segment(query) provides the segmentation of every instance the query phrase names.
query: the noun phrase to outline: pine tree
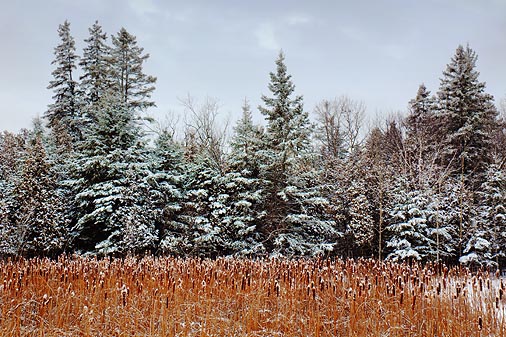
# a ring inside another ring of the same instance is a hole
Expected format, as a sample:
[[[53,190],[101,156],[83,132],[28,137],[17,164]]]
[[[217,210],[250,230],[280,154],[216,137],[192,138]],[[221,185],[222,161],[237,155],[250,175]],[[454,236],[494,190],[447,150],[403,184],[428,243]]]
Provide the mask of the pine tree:
[[[150,76],[143,73],[143,63],[149,58],[149,54],[143,54],[144,49],[138,46],[136,37],[128,33],[125,28],[121,28],[117,35],[112,37],[112,70],[116,88],[122,100],[127,106],[132,111],[138,110],[143,111],[150,107],[155,106],[154,102],[150,100],[152,92],[155,90],[156,77]]]
[[[152,173],[147,179],[150,185],[150,196],[153,207],[160,240],[159,248],[163,253],[178,254],[183,255],[189,248],[188,235],[189,231],[186,224],[181,219],[182,207],[184,195],[184,186],[186,174],[186,168],[183,161],[183,151],[180,145],[176,143],[171,134],[166,130],[162,130],[155,142],[155,146],[153,157]]]
[[[169,241],[178,243],[180,247],[186,247],[184,254],[205,257],[214,257],[226,255],[247,256],[256,256],[266,254],[265,248],[262,243],[262,237],[256,226],[262,222],[264,212],[260,209],[263,205],[263,196],[259,179],[246,177],[237,172],[230,172],[223,174],[216,169],[209,158],[201,157],[187,165],[186,191],[180,218],[185,227],[187,241],[177,240]]]
[[[393,191],[394,199],[390,208],[389,213],[388,225],[386,229],[389,239],[386,244],[390,251],[387,258],[395,261],[420,260],[426,261],[431,258],[434,242],[430,235],[431,231],[431,220],[434,215],[434,210],[430,208],[432,201],[429,194],[425,190],[417,189],[410,189],[409,184],[401,177],[397,179],[396,187]]]
[[[83,98],[83,103],[87,105],[92,105],[100,100],[103,95],[112,89],[113,85],[111,74],[111,49],[107,44],[107,35],[102,30],[101,24],[100,26],[97,20],[89,30],[89,37],[84,40],[87,44],[83,51],[83,56],[78,64],[81,66],[83,73],[80,77],[80,86]]]
[[[24,161],[22,173],[20,178],[13,190],[14,202],[14,217],[13,225],[17,243],[16,254],[33,256],[38,254],[53,255],[60,253],[65,249],[68,239],[69,221],[64,212],[64,201],[58,193],[41,139],[37,137],[29,148]]]
[[[221,224],[222,232],[226,239],[224,243],[224,252],[226,255],[247,256],[254,256],[265,255],[266,251],[265,247],[262,242],[264,238],[259,231],[262,222],[265,217],[265,211],[263,211],[263,205],[265,198],[262,188],[262,180],[245,176],[244,172],[229,172],[219,178],[219,193],[213,206],[213,214],[215,219]]]
[[[484,175],[487,165],[490,161],[493,131],[496,125],[496,117],[497,113],[493,103],[493,97],[485,92],[485,83],[478,80],[479,72],[475,69],[477,57],[476,53],[468,46],[465,48],[459,45],[454,56],[443,73],[439,90],[437,94],[438,104],[436,116],[439,126],[439,134],[443,135],[444,151],[441,156],[441,163],[443,167],[451,167],[453,174],[466,176],[472,174],[472,180],[479,181],[479,177]]]
[[[467,229],[470,225],[472,217],[470,205],[466,200],[470,197],[470,193],[461,183],[460,179],[456,177],[448,177],[443,181],[439,181],[437,189],[433,191],[432,203],[429,207],[435,211],[431,222],[434,224],[429,227],[429,236],[435,243],[432,255],[437,262],[444,262],[450,264],[456,264],[462,253],[468,232]]]
[[[117,97],[104,96],[101,100],[96,115],[96,123],[90,125],[86,132],[86,140],[81,144],[78,170],[75,174],[76,203],[79,211],[79,218],[74,233],[77,248],[82,251],[100,254],[123,254],[136,247],[136,252],[155,248],[157,234],[154,218],[150,215],[151,209],[148,196],[149,188],[145,184],[145,179],[150,173],[144,149],[142,130],[134,118],[131,110]],[[136,240],[132,239],[133,232],[137,236],[145,236]]]
[[[419,87],[415,98],[409,102],[410,111],[406,119],[406,129],[407,137],[416,140],[420,139],[421,140],[415,143],[419,144],[421,142],[427,142],[426,138],[431,129],[433,123],[432,116],[435,106],[435,101],[430,92],[423,83]]]
[[[187,232],[183,234],[186,240],[175,240],[170,242],[173,247],[175,246],[183,249],[180,253],[191,256],[212,257],[223,255],[226,242],[226,238],[222,231],[222,226],[220,222],[215,220],[226,212],[225,207],[222,202],[224,197],[220,197],[218,184],[220,173],[212,163],[210,159],[203,156],[198,156],[191,162],[187,163],[186,170],[184,200],[182,206],[181,222],[185,224],[184,228]]]
[[[242,108],[242,116],[235,127],[233,136],[230,144],[231,148],[231,152],[228,159],[230,170],[237,172],[241,172],[243,175],[251,177],[258,177],[260,168],[260,164],[259,151],[261,147],[263,131],[260,127],[253,124],[251,109],[246,99]]]
[[[487,171],[486,178],[481,187],[478,193],[479,203],[472,225],[469,231],[469,238],[463,253],[466,254],[460,258],[460,262],[466,264],[472,264],[484,266],[494,266],[501,267],[505,264],[506,251],[504,247],[506,247],[506,178],[503,172],[498,165],[492,164]]]
[[[266,107],[259,106],[259,110],[265,117],[268,123],[265,135],[265,139],[266,169],[271,176],[269,177],[276,186],[282,186],[287,176],[288,170],[295,164],[296,158],[310,149],[310,125],[308,115],[303,109],[302,96],[297,96],[293,99],[290,98],[294,92],[295,87],[291,80],[291,76],[287,72],[287,68],[284,62],[285,58],[281,51],[276,62],[277,68],[275,73],[271,72],[270,77],[271,81],[268,87],[274,97],[268,97],[263,94],[262,99]]]
[[[18,247],[17,240],[17,236],[15,232],[15,228],[11,220],[12,216],[10,211],[13,209],[12,204],[12,187],[4,180],[0,178],[0,257],[5,256],[13,256],[18,253],[17,248]]]
[[[259,110],[267,118],[267,125],[261,149],[261,178],[266,181],[265,187],[266,197],[265,203],[267,214],[265,224],[261,230],[266,237],[266,248],[276,255],[312,255],[326,253],[334,249],[338,233],[331,217],[326,211],[329,205],[328,200],[323,197],[322,187],[319,183],[319,173],[314,166],[313,150],[310,143],[310,125],[308,115],[303,109],[302,95],[291,98],[295,88],[284,62],[284,56],[281,51],[276,62],[277,68],[275,73],[270,73],[269,89],[274,97],[261,96],[266,107],[259,106]]]
[[[53,128],[59,123],[67,128],[67,133],[72,136],[73,141],[77,141],[81,139],[82,123],[80,112],[78,92],[78,83],[74,80],[75,74],[76,64],[79,58],[75,53],[75,43],[74,39],[70,34],[70,23],[66,21],[58,27],[58,32],[61,42],[55,49],[55,60],[51,63],[57,67],[52,73],[53,78],[47,88],[53,90],[54,94],[53,98],[54,103],[50,104],[45,114],[49,127]]]

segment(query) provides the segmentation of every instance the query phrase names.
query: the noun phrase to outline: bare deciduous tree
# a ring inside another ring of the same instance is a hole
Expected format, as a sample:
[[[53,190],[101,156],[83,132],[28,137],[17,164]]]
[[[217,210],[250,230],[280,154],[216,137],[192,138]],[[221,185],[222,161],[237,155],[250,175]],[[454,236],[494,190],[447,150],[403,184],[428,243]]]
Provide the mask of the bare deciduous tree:
[[[216,99],[208,97],[201,103],[189,95],[184,99],[179,99],[185,110],[184,125],[185,123],[185,144],[188,149],[195,154],[200,153],[205,154],[222,173],[225,167],[225,148],[227,140],[229,120],[219,120],[219,105]]]
[[[362,142],[362,130],[366,108],[365,104],[361,101],[356,101],[346,96],[342,96],[331,100],[324,100],[317,104],[314,110],[319,126],[317,139],[321,142],[323,154],[335,158],[339,158],[354,153]]]

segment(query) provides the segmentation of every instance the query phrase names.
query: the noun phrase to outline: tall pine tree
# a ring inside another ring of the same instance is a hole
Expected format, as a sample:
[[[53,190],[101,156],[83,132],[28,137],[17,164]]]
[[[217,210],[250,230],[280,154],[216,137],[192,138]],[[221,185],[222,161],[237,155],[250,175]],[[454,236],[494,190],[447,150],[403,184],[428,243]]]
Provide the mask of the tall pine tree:
[[[497,112],[493,103],[493,97],[485,92],[485,83],[478,80],[479,73],[476,69],[477,54],[469,47],[459,46],[443,74],[437,96],[438,104],[436,116],[444,149],[441,155],[441,164],[445,167],[450,167],[453,174],[467,176],[471,174],[474,181],[485,174],[490,158],[492,146],[492,135],[496,125],[496,118]]]
[[[83,103],[87,105],[91,105],[99,101],[102,95],[111,90],[113,85],[111,75],[111,49],[107,44],[107,35],[102,30],[101,24],[100,26],[97,20],[89,29],[89,37],[84,40],[87,44],[83,50],[83,55],[79,64],[81,66],[83,73],[80,77],[80,85],[83,98]]]
[[[48,109],[45,114],[49,127],[53,128],[60,124],[64,125],[67,129],[67,132],[75,142],[82,138],[82,131],[78,92],[78,84],[75,79],[76,64],[79,58],[75,52],[75,42],[70,33],[70,23],[66,21],[58,27],[58,32],[61,42],[55,49],[55,58],[52,63],[56,68],[52,73],[53,78],[50,82],[48,89],[52,89],[54,93],[53,97],[54,102],[48,106]]]
[[[133,110],[142,111],[150,107],[155,106],[155,102],[150,100],[152,92],[155,90],[156,77],[146,75],[143,71],[143,64],[149,58],[149,54],[143,54],[144,49],[138,46],[136,37],[127,32],[126,28],[121,28],[117,35],[112,37],[112,68],[116,89],[128,109]]]
[[[265,181],[266,200],[265,205],[268,215],[262,228],[267,248],[275,255],[315,255],[333,250],[339,234],[335,228],[334,222],[326,212],[329,204],[327,199],[322,196],[322,188],[318,183],[319,173],[314,166],[313,150],[310,141],[310,131],[311,127],[307,113],[303,108],[302,95],[292,98],[295,88],[287,69],[282,51],[276,61],[276,72],[270,73],[269,89],[273,97],[262,96],[265,107],[260,106],[259,110],[266,117],[267,125],[262,146],[259,152],[262,156],[261,163],[261,176]]]

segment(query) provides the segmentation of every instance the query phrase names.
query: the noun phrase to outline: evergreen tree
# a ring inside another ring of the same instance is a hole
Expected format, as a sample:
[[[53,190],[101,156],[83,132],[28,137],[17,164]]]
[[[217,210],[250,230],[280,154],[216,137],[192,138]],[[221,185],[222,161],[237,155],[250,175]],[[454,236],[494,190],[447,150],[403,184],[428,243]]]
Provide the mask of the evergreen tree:
[[[104,96],[101,100],[96,115],[96,123],[90,125],[86,133],[86,139],[79,150],[80,156],[74,187],[76,191],[76,202],[79,212],[79,218],[75,229],[76,245],[79,250],[102,254],[123,254],[136,247],[136,252],[155,248],[157,233],[155,226],[155,220],[152,216],[148,193],[149,189],[145,184],[145,179],[150,173],[145,153],[141,128],[134,119],[132,111],[117,97]],[[138,241],[133,240],[134,233]]]
[[[210,160],[204,156],[197,156],[193,161],[188,163],[186,168],[185,191],[182,213],[180,219],[185,225],[182,229],[186,231],[183,236],[186,240],[173,240],[169,241],[172,247],[177,247],[180,249],[179,253],[184,255],[208,257],[216,257],[223,254],[226,241],[225,235],[222,232],[222,227],[220,222],[215,220],[220,216],[226,212],[222,203],[224,197],[219,197],[219,188],[216,183],[219,179],[220,173]]]
[[[334,222],[326,211],[329,205],[328,200],[322,196],[322,187],[319,183],[319,173],[314,166],[313,150],[310,143],[310,125],[308,115],[303,109],[302,96],[291,98],[295,88],[284,62],[284,56],[281,52],[276,62],[277,68],[275,73],[270,73],[269,89],[274,97],[261,96],[266,107],[258,107],[268,122],[261,149],[261,176],[265,181],[265,209],[267,213],[264,226],[261,230],[266,237],[266,247],[275,255],[311,255],[325,253],[334,249],[338,234]]]
[[[150,100],[152,92],[155,90],[156,77],[150,76],[143,73],[143,63],[149,58],[149,54],[143,54],[144,49],[138,46],[136,37],[128,33],[125,28],[121,28],[117,35],[112,37],[112,70],[116,88],[122,100],[127,106],[132,111],[138,110],[142,111],[150,107],[155,106],[154,102]]]
[[[160,245],[160,250],[165,253],[176,254],[184,254],[188,249],[189,245],[187,236],[189,232],[187,225],[181,219],[183,198],[184,196],[184,186],[186,175],[186,168],[183,161],[183,151],[180,145],[175,142],[171,134],[166,130],[162,130],[155,142],[155,147],[153,155],[153,161],[152,174],[147,178],[150,185],[150,196],[154,210],[153,211],[156,217],[156,224],[159,235]]]
[[[263,199],[262,191],[258,179],[245,177],[241,173],[231,172],[222,175],[210,162],[208,158],[202,157],[188,165],[187,187],[182,212],[180,219],[186,224],[188,241],[186,245],[187,250],[184,254],[205,257],[215,257],[225,255],[250,256],[262,255],[266,253],[262,242],[262,237],[256,226],[261,223],[264,213],[260,209]]]
[[[394,198],[389,214],[388,225],[386,228],[389,239],[386,245],[390,252],[387,258],[396,261],[415,260],[419,261],[422,260],[426,261],[432,254],[432,250],[435,243],[432,239],[430,233],[431,220],[434,215],[434,211],[431,207],[432,200],[426,191],[418,189],[410,189],[408,184],[403,178],[399,178],[393,192]]]
[[[80,77],[80,86],[83,98],[83,102],[87,105],[92,105],[100,100],[103,95],[112,89],[113,85],[111,74],[111,49],[107,44],[107,35],[102,30],[101,24],[100,26],[97,20],[89,30],[89,37],[84,40],[87,44],[83,51],[83,56],[79,64],[81,66],[83,73]]]
[[[38,136],[29,148],[24,161],[21,176],[13,190],[14,201],[13,220],[13,229],[12,233],[16,235],[16,254],[32,256],[37,254],[52,255],[60,253],[65,249],[68,239],[69,220],[64,214],[64,202],[56,187],[55,182],[51,174],[51,169],[41,140]]]
[[[485,92],[485,83],[478,80],[479,72],[475,69],[477,57],[476,53],[469,47],[458,46],[454,56],[443,73],[439,90],[437,94],[438,106],[436,115],[439,126],[439,133],[443,136],[442,141],[445,149],[441,155],[441,164],[452,169],[453,174],[467,175],[473,174],[472,180],[477,181],[479,177],[484,175],[487,165],[490,161],[493,131],[496,126],[496,117],[497,113],[493,103],[493,97]]]
[[[260,168],[259,150],[261,149],[263,131],[260,127],[253,124],[251,109],[247,101],[245,100],[242,110],[242,117],[238,122],[234,129],[234,134],[231,141],[231,153],[228,159],[230,170],[241,173],[250,177],[258,177]]]
[[[439,181],[433,185],[437,185],[437,189],[433,191],[432,203],[428,206],[435,211],[431,221],[433,225],[429,227],[429,236],[435,243],[432,255],[437,262],[444,262],[450,264],[456,264],[462,253],[468,232],[465,230],[469,227],[472,214],[467,206],[471,205],[466,201],[470,196],[469,192],[457,177],[448,177],[443,181]]]
[[[487,266],[493,265],[501,267],[505,264],[506,251],[504,247],[506,247],[506,178],[503,171],[496,164],[492,164],[487,171],[486,178],[481,187],[478,193],[479,205],[471,227],[468,241],[464,250],[465,255],[460,258],[460,263]]]
[[[410,111],[408,116],[406,119],[406,125],[407,137],[411,138],[415,141],[419,139],[420,140],[414,144],[419,144],[422,142],[427,142],[427,137],[430,132],[433,123],[432,116],[434,112],[435,104],[434,98],[430,95],[431,93],[424,84],[421,84],[414,99],[409,102]]]
[[[45,114],[49,127],[54,128],[59,123],[67,128],[67,133],[72,136],[73,141],[77,141],[81,139],[82,123],[80,112],[77,83],[74,79],[75,75],[76,64],[78,57],[75,53],[75,43],[74,39],[70,34],[70,23],[66,21],[58,27],[58,32],[61,42],[55,49],[55,58],[52,63],[56,68],[52,73],[53,78],[50,82],[48,89],[52,89],[54,93],[53,99],[54,103],[50,104]]]

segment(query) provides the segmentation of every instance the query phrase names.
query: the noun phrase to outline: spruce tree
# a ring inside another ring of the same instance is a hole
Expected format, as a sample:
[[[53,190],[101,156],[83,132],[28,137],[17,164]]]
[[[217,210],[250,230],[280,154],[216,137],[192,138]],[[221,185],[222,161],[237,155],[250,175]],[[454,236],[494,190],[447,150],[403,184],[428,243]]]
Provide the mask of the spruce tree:
[[[180,253],[191,256],[212,257],[217,257],[223,254],[226,240],[225,236],[222,232],[222,225],[218,219],[226,210],[219,195],[220,189],[218,185],[220,173],[210,159],[202,155],[198,155],[190,162],[186,163],[185,192],[182,207],[181,222],[186,225],[181,229],[185,230],[184,236],[185,240],[172,240],[167,242],[171,244],[171,247],[176,247],[183,250]]]
[[[72,136],[73,141],[77,141],[81,139],[82,125],[81,113],[79,105],[78,84],[75,79],[76,64],[79,58],[75,52],[75,42],[70,33],[70,23],[66,21],[58,27],[58,32],[61,42],[55,49],[55,58],[51,64],[57,67],[52,73],[53,78],[47,88],[53,90],[54,94],[53,98],[54,102],[48,106],[48,109],[45,114],[49,127],[54,128],[59,123],[67,128],[67,133]]]
[[[228,159],[230,170],[237,172],[241,172],[245,175],[251,177],[258,177],[260,166],[259,150],[262,142],[263,130],[258,126],[254,125],[252,117],[252,111],[246,99],[242,108],[242,115],[234,129],[234,134],[231,141],[231,152]]]
[[[146,184],[145,179],[150,173],[144,147],[142,131],[130,110],[120,98],[106,95],[102,97],[96,115],[96,122],[89,125],[86,131],[86,137],[79,150],[79,163],[73,184],[76,192],[76,204],[78,208],[79,216],[74,233],[78,250],[100,254],[124,254],[136,247],[135,251],[139,251],[155,249],[157,238],[154,215],[151,211],[148,193],[150,188]],[[139,236],[135,242],[132,237],[134,234]],[[143,234],[135,232],[141,230]]]
[[[150,107],[155,106],[155,102],[150,100],[152,92],[155,90],[156,77],[146,75],[143,71],[143,64],[149,58],[149,54],[143,54],[144,49],[138,46],[136,37],[128,33],[125,28],[121,28],[117,35],[112,37],[113,48],[111,53],[112,57],[112,68],[114,85],[122,100],[131,111],[143,111]]]
[[[435,243],[431,237],[431,220],[434,215],[434,211],[431,207],[432,200],[430,195],[425,189],[410,189],[409,183],[402,176],[396,179],[396,185],[392,192],[394,196],[388,211],[388,224],[386,228],[388,240],[386,244],[387,248],[390,252],[386,258],[396,261],[407,261],[411,260],[426,261],[431,257],[433,247]]]
[[[261,96],[265,106],[258,107],[268,122],[259,154],[261,154],[261,178],[265,180],[266,199],[265,204],[267,214],[262,231],[266,238],[266,247],[275,255],[312,255],[326,253],[334,249],[338,234],[334,222],[326,211],[329,205],[328,201],[323,195],[319,177],[320,172],[316,169],[310,139],[310,131],[311,127],[307,113],[303,108],[302,95],[292,98],[295,88],[284,61],[284,56],[282,51],[276,61],[276,72],[270,73],[269,89],[273,97]]]
[[[462,175],[467,177],[471,174],[470,180],[476,181],[485,174],[487,165],[490,161],[492,146],[492,135],[496,125],[496,118],[497,112],[493,103],[493,97],[485,92],[485,83],[478,80],[479,73],[476,69],[477,54],[469,47],[459,46],[443,74],[437,96],[438,103],[436,116],[444,148],[440,158],[442,166],[451,168],[451,172],[456,175]]]
[[[186,167],[183,161],[183,151],[180,145],[174,140],[172,135],[166,130],[162,130],[155,142],[155,146],[152,157],[152,173],[147,179],[150,185],[150,198],[153,206],[156,219],[156,227],[159,237],[159,248],[161,252],[171,254],[179,254],[183,255],[188,249],[188,232],[187,224],[181,220],[182,208],[184,193],[184,186],[186,175]]]
[[[469,231],[469,236],[463,253],[465,254],[460,259],[461,263],[472,265],[504,267],[506,252],[506,210],[506,178],[500,167],[496,164],[492,164],[487,171],[486,178],[482,185],[478,193],[479,206],[477,206],[476,213]]]

